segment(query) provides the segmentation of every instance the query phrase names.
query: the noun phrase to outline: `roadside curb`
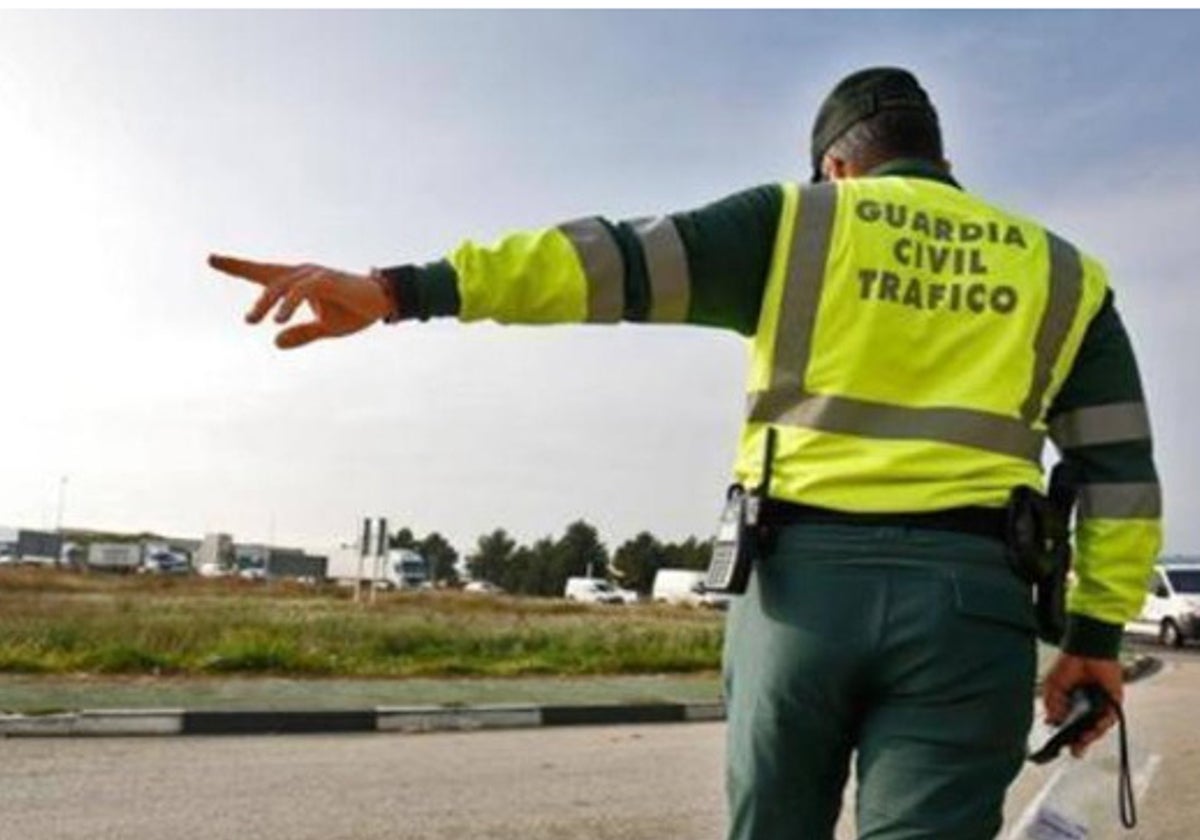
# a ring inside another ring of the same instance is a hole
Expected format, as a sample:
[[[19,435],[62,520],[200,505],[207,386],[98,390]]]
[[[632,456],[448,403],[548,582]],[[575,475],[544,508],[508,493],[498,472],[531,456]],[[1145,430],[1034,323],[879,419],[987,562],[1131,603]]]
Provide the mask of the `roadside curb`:
[[[214,710],[140,709],[97,710],[39,715],[0,714],[0,737],[219,735],[251,735],[384,732],[415,733],[587,725],[622,725],[652,723],[714,722],[725,720],[725,705],[718,701],[702,703],[559,705],[505,704],[469,706],[386,706],[367,709],[297,710]],[[1126,684],[1151,677],[1162,668],[1162,660],[1143,654],[1123,668]]]
[[[42,715],[0,715],[0,737],[126,736],[185,735],[250,735],[379,732],[412,733],[563,726],[719,721],[724,719],[724,703],[718,702],[686,704],[514,705],[382,707],[360,710],[297,710],[195,711],[172,709],[120,710],[90,710]]]

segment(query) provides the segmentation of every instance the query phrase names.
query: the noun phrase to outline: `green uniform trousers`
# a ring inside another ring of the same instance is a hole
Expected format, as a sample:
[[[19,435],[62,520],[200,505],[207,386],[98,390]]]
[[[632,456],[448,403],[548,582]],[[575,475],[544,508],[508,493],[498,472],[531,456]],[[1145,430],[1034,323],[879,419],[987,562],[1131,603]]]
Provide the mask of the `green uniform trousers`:
[[[756,564],[747,592],[731,606],[725,639],[724,668],[728,719],[727,786],[730,814],[729,840],[831,840],[853,756],[856,760],[858,837],[864,840],[981,840],[998,834],[1005,791],[1021,767],[1032,717],[1036,659],[1033,609],[1029,589],[1010,571],[1002,543],[985,538],[930,530],[830,525],[793,525],[779,530],[773,550]]]

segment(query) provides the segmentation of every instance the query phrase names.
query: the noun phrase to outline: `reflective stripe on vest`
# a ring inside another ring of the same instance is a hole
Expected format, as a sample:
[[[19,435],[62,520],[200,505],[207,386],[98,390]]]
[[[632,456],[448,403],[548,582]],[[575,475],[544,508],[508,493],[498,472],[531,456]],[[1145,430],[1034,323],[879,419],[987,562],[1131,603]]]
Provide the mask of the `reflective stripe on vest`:
[[[690,302],[690,274],[683,242],[673,221],[667,216],[635,220],[631,224],[642,245],[651,293],[651,303],[648,321],[658,323],[680,323],[685,322]]]
[[[611,323],[620,321],[624,313],[624,263],[619,247],[607,227],[599,219],[592,217],[561,224],[558,229],[570,240],[579,257],[588,284],[588,298],[587,321],[595,323]]]
[[[1049,295],[1035,339],[1033,377],[1018,418],[984,411],[946,407],[921,408],[884,404],[837,396],[810,394],[803,389],[812,347],[812,339],[829,256],[837,202],[836,184],[824,183],[802,189],[777,321],[768,389],[750,394],[749,422],[797,426],[827,432],[877,438],[920,439],[966,446],[1038,463],[1046,436],[1032,425],[1039,420],[1051,376],[1082,299],[1082,267],[1077,250],[1049,232],[1050,262]]]
[[[1161,515],[1161,488],[1156,482],[1144,483],[1108,483],[1086,484],[1079,486],[1079,519],[1158,519]]]
[[[1082,408],[1059,415],[1050,422],[1050,437],[1060,449],[1067,449],[1088,446],[1151,439],[1151,430],[1146,406],[1140,402],[1128,402]]]
[[[1058,359],[1082,298],[1082,268],[1081,257],[1076,249],[1052,233],[1047,232],[1050,255],[1049,299],[1044,310],[1035,343],[1035,362],[1033,379],[1030,390],[1021,409],[1021,418],[1031,426],[1042,416],[1046,392],[1050,384],[1053,367]]]

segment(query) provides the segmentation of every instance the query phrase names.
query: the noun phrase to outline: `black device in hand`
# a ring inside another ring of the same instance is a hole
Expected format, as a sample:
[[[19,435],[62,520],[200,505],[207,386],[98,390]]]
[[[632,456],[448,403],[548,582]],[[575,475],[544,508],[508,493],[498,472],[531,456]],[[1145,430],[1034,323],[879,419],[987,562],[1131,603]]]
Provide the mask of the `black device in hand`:
[[[1038,764],[1045,764],[1056,758],[1064,747],[1074,744],[1099,721],[1109,707],[1113,708],[1119,720],[1119,748],[1120,752],[1118,788],[1119,810],[1122,825],[1129,830],[1137,826],[1136,802],[1130,766],[1125,716],[1121,705],[1117,703],[1098,684],[1085,684],[1074,689],[1069,695],[1070,709],[1066,717],[1052,736],[1040,748],[1029,755],[1029,760]]]
[[[1029,761],[1038,764],[1045,764],[1056,758],[1063,748],[1074,744],[1088,731],[1093,728],[1103,715],[1111,702],[1107,694],[1098,684],[1085,684],[1072,690],[1069,696],[1070,708],[1065,718],[1052,735],[1041,747],[1029,755]]]

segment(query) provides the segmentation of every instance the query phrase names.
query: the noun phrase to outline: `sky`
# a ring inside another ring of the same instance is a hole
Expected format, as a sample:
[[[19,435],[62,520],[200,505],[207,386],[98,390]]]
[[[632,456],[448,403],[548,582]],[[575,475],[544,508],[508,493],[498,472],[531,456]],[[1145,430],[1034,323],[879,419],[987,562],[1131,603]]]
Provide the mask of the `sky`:
[[[616,219],[690,209],[750,186],[805,177],[811,116],[837,79],[864,66],[895,63],[913,69],[937,102],[954,171],[973,193],[1037,218],[1105,261],[1143,371],[1165,497],[1168,553],[1200,552],[1200,450],[1193,428],[1200,397],[1200,289],[1194,281],[1200,213],[1200,12],[798,12],[0,12],[0,372],[0,525],[149,531],[196,538],[207,532],[316,550],[353,539],[363,516],[387,516],[391,525],[444,533],[461,551],[498,526],[528,543],[585,517],[613,548],[644,529],[668,540],[711,533],[731,470],[743,401],[746,341],[728,331],[676,326],[465,327],[452,321],[373,327],[357,336],[284,353],[273,348],[271,328],[243,324],[255,290],[205,267],[210,251],[288,262],[314,261],[350,270],[438,259],[464,238],[487,242],[507,232],[594,214]]]

